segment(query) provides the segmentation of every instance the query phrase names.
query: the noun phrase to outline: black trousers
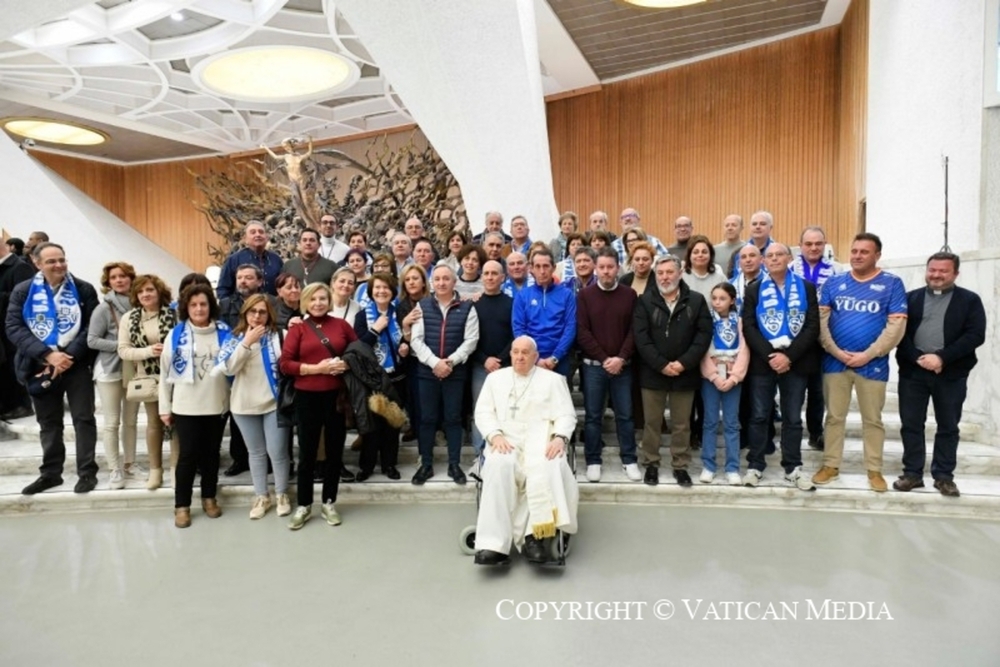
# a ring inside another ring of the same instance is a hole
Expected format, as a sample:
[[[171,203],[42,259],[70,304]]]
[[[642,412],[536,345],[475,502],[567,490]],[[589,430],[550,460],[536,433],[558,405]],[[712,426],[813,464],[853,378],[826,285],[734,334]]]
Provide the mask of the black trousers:
[[[397,465],[398,458],[400,430],[391,427],[386,420],[379,416],[373,416],[374,423],[376,428],[371,432],[364,434],[359,460],[359,467],[362,472],[372,473],[378,459],[381,463],[382,469]]]
[[[217,493],[220,457],[219,452],[226,418],[220,415],[183,415],[173,414],[173,420],[177,435],[179,450],[174,483],[176,508],[191,507],[193,484],[197,471],[201,471],[201,496],[203,500],[215,498]]]
[[[314,500],[313,479],[320,436],[324,434],[326,458],[323,463],[325,472],[322,490],[322,502],[336,502],[346,437],[346,427],[344,415],[336,410],[338,391],[314,392],[300,390],[296,392],[295,405],[298,418],[299,452],[299,464],[297,472],[297,505],[310,506]]]
[[[40,439],[43,451],[43,461],[39,469],[42,476],[61,477],[66,457],[64,437],[64,396],[68,401],[76,438],[76,466],[78,475],[97,475],[98,467],[95,458],[97,435],[95,412],[94,386],[90,368],[83,365],[75,365],[62,375],[62,381],[59,388],[43,395],[31,397],[40,429]]]
[[[902,459],[904,475],[922,479],[926,462],[926,441],[925,437],[928,403],[933,402],[936,424],[930,473],[935,480],[952,481],[957,463],[957,450],[960,438],[959,424],[967,391],[967,377],[945,378],[924,369],[919,369],[898,380],[899,410],[902,424],[901,435],[904,450]]]
[[[25,388],[16,380],[13,364],[15,351],[13,347],[9,346],[0,334],[0,345],[4,345],[6,360],[0,363],[0,414],[19,408],[32,406],[31,400]]]

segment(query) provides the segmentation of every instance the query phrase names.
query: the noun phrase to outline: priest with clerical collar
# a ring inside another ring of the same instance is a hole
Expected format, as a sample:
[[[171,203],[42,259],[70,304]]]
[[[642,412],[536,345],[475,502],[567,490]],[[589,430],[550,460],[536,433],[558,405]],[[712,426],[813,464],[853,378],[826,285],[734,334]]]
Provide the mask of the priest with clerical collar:
[[[578,486],[566,458],[568,440],[576,426],[576,414],[568,388],[562,375],[535,365],[539,354],[535,341],[526,335],[514,339],[511,348],[512,366],[492,372],[487,377],[475,407],[475,422],[480,432],[486,434],[486,456],[482,471],[483,487],[476,532],[476,564],[496,565],[508,562],[511,545],[521,549],[531,563],[545,563],[553,559],[553,543],[558,528],[568,535],[577,533]]]

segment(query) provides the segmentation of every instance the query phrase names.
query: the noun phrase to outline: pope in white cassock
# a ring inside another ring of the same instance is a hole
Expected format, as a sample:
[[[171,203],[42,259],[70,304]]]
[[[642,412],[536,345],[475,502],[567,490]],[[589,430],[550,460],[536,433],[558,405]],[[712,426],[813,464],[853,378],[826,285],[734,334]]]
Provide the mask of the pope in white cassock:
[[[512,366],[489,373],[475,407],[475,423],[488,444],[482,469],[483,488],[476,530],[476,564],[495,565],[508,562],[512,543],[524,552],[530,563],[550,562],[556,528],[573,535],[577,529],[578,486],[566,458],[567,443],[576,426],[576,414],[565,378],[561,375],[535,365],[538,357],[535,341],[526,335],[513,340],[511,351]]]

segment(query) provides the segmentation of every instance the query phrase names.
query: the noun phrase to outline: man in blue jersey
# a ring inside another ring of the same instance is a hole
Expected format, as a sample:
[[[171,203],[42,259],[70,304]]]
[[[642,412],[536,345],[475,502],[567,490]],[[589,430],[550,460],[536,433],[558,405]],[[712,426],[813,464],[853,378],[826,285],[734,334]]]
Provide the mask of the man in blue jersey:
[[[792,272],[814,285],[819,295],[824,284],[833,274],[840,273],[840,269],[832,262],[825,261],[823,256],[826,248],[826,239],[824,230],[817,226],[805,227],[800,237],[801,254],[796,257],[792,265]],[[808,382],[808,396],[806,406],[806,424],[809,435],[809,446],[820,451],[824,448],[823,422],[824,404],[822,389],[822,372],[818,371],[809,375]]]
[[[876,267],[883,246],[879,237],[871,233],[861,233],[854,237],[850,253],[851,272],[828,278],[820,297],[820,340],[825,352],[823,363],[823,388],[826,404],[826,443],[822,467],[813,478],[814,484],[823,485],[837,479],[843,453],[846,418],[853,388],[856,394],[863,421],[864,464],[867,470],[869,485],[873,491],[884,492],[888,488],[881,472],[885,433],[881,414],[884,404],[889,372],[888,354],[899,344],[905,332],[907,309],[907,295],[901,279]]]
[[[552,253],[547,247],[536,251],[531,260],[531,272],[536,284],[521,289],[514,298],[513,317],[512,316],[514,337],[529,336],[536,341],[538,350],[538,365],[568,377],[570,370],[570,352],[576,336],[576,299],[573,290],[553,283],[554,264]]]

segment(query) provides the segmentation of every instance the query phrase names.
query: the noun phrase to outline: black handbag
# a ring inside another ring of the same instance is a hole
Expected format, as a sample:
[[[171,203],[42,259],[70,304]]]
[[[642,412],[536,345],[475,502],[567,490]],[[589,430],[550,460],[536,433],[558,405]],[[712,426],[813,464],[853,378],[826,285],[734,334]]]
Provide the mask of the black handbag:
[[[277,419],[279,427],[285,427],[290,428],[297,425],[297,415],[295,409],[296,390],[294,384],[295,378],[281,374],[279,377],[277,403]],[[279,337],[280,345],[283,349],[284,337],[283,332],[279,329]]]

